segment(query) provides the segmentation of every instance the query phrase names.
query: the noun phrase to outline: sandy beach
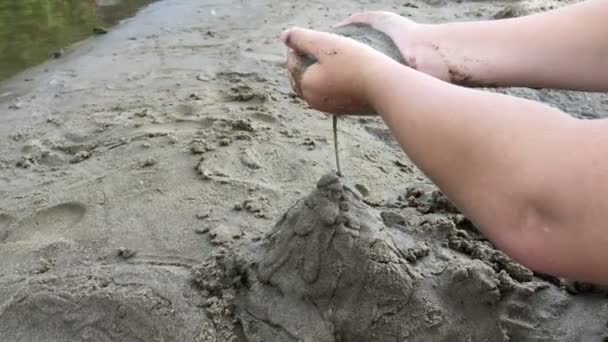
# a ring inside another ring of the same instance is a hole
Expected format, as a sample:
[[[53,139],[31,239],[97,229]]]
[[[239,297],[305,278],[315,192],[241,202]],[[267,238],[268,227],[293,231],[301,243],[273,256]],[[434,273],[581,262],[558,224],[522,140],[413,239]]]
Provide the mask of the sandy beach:
[[[0,337],[0,341],[362,341],[374,336],[311,335],[306,328],[292,332],[292,321],[241,315],[247,305],[238,299],[261,293],[232,283],[208,287],[216,272],[209,265],[210,258],[239,255],[246,259],[263,252],[247,252],[251,244],[266,240],[286,212],[315,189],[320,178],[335,169],[331,119],[311,109],[292,93],[285,67],[285,50],[278,37],[282,29],[295,25],[325,30],[351,13],[366,10],[390,10],[421,22],[483,19],[532,13],[569,3],[555,0],[481,1],[414,0],[409,2],[358,0],[320,1],[237,0],[207,1],[166,0],[152,4],[103,35],[92,37],[65,49],[65,55],[29,69],[0,84]],[[395,240],[390,249],[411,251],[408,279],[419,279],[420,289],[432,289],[431,274],[452,279],[448,270],[464,265],[481,275],[483,287],[473,280],[447,288],[473,290],[449,294],[466,299],[464,304],[444,302],[440,295],[414,310],[436,324],[413,324],[415,317],[403,316],[403,331],[375,339],[384,341],[604,341],[608,335],[608,302],[604,291],[587,284],[574,284],[537,275],[507,259],[481,257],[472,250],[492,250],[491,245],[444,203],[433,184],[408,160],[379,117],[350,117],[339,120],[341,169],[359,198],[347,196],[352,206],[377,211],[379,229],[372,236]],[[517,88],[493,90],[542,101],[580,118],[593,119],[607,114],[608,98],[602,94]],[[506,319],[513,297],[513,292],[525,308]],[[409,228],[425,244],[426,248],[404,242]],[[502,308],[486,320],[477,306]],[[451,257],[449,262],[438,257],[443,248]],[[449,221],[450,229],[434,234]],[[269,331],[281,326],[286,335]],[[297,318],[309,326],[315,319]],[[484,291],[504,291],[487,297]],[[270,328],[253,327],[265,321]],[[436,270],[442,262],[447,273]],[[396,252],[405,261],[409,254]]]

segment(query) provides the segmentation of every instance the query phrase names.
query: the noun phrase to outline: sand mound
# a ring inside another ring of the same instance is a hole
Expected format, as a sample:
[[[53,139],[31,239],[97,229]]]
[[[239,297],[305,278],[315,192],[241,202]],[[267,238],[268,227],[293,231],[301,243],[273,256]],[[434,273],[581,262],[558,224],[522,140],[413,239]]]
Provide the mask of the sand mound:
[[[607,331],[603,317],[607,308],[600,292],[574,296],[561,287],[540,278],[492,247],[461,215],[454,213],[440,192],[419,188],[410,191],[408,206],[419,214],[405,215],[372,207],[363,202],[357,191],[332,173],[321,179],[312,193],[298,201],[282,218],[266,238],[258,242],[242,242],[225,245],[227,252],[198,272],[198,282],[229,311],[223,311],[223,322],[237,321],[229,329],[239,331],[247,341],[563,341],[600,341]],[[222,239],[217,232],[211,239]]]

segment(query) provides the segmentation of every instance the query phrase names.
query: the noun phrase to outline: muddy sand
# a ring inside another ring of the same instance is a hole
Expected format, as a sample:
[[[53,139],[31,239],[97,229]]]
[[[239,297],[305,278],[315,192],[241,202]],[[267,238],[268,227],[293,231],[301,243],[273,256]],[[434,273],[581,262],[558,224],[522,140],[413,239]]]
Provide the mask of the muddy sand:
[[[605,341],[608,336],[608,300],[603,288],[533,273],[495,249],[408,160],[378,117],[340,119],[340,151],[344,178],[335,177],[331,119],[311,109],[293,95],[285,68],[285,52],[277,37],[283,28],[294,25],[325,29],[354,11],[388,9],[422,22],[494,18],[531,13],[567,3],[560,1],[368,1],[354,0],[297,2],[268,0],[205,2],[169,0],[154,4],[110,32],[70,47],[62,58],[45,63],[0,84],[0,341],[559,341]],[[608,100],[603,94],[525,89],[494,90],[546,102],[580,118],[595,119],[607,112]]]

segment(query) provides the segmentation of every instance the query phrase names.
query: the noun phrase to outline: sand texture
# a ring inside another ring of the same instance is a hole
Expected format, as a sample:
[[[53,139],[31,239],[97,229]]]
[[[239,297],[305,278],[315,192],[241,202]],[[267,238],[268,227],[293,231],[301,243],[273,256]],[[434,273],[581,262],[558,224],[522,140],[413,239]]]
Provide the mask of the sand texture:
[[[326,30],[355,11],[388,9],[420,22],[491,19],[531,13],[569,3],[555,0],[497,1],[388,1],[342,0],[332,1],[225,0],[220,2],[168,0],[153,4],[131,20],[65,50],[64,55],[0,83],[0,341],[248,342],[303,341],[569,341],[604,341],[608,335],[608,298],[601,287],[535,274],[496,250],[407,158],[378,117],[350,117],[339,121],[342,178],[336,178],[331,119],[311,109],[293,93],[286,67],[286,52],[278,37],[282,29],[294,25]],[[604,94],[516,88],[491,90],[544,102],[582,119],[596,119],[608,112],[608,100]],[[361,40],[384,52],[395,47],[383,36],[352,26],[345,34]]]

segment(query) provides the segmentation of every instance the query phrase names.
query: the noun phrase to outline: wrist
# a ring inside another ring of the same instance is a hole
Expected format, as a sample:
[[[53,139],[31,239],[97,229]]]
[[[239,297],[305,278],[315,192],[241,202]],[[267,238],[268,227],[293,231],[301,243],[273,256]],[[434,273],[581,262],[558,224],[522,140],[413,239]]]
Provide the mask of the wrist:
[[[361,71],[362,75],[361,83],[362,87],[361,91],[367,103],[374,113],[379,114],[378,99],[379,88],[382,87],[381,80],[383,76],[387,75],[390,71],[389,65],[392,64],[387,59],[381,60],[378,58],[374,58],[365,63],[365,67]]]
[[[506,54],[502,44],[497,44],[485,33],[489,28],[485,22],[457,22],[455,23],[433,24],[424,25],[420,29],[420,37],[427,45],[418,48],[419,57],[422,62],[420,71],[450,83],[467,87],[491,87],[503,85],[504,81],[497,77],[505,56],[513,55],[513,50]],[[471,39],[471,32],[480,32],[476,39]]]
[[[397,91],[401,92],[409,86],[409,80],[408,73],[416,73],[416,71],[388,58],[376,58],[366,63],[366,67],[363,71],[363,92],[367,102],[374,112],[381,115],[385,106],[386,96]]]
[[[454,89],[461,89],[446,82],[393,61],[387,59],[374,63],[370,63],[365,72],[365,94],[367,102],[374,112],[381,116],[387,121],[393,121],[396,115],[403,115],[407,116],[423,112],[434,106],[443,106],[444,102],[435,100],[450,95]],[[449,110],[444,108],[440,111]]]
[[[411,68],[444,81],[450,82],[450,65],[455,63],[444,42],[448,40],[449,30],[442,24],[416,24],[408,36],[408,45],[404,47],[404,53],[410,54],[410,66]]]

